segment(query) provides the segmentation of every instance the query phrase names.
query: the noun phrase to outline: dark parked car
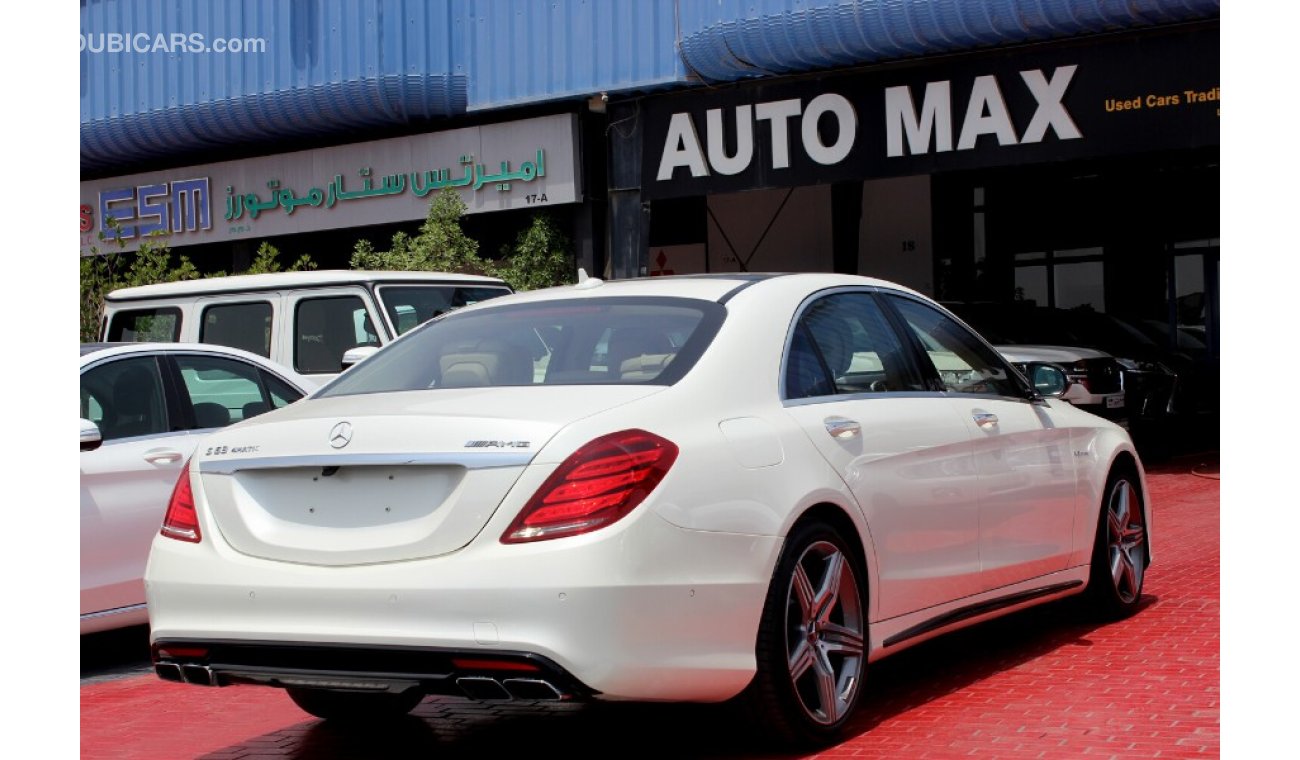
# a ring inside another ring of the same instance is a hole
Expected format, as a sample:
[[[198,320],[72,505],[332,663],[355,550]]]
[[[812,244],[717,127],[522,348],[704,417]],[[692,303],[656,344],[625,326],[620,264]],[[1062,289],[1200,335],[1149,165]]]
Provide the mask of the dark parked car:
[[[1180,330],[1176,347],[1168,338],[1168,330],[1144,321],[1132,321],[1087,309],[1057,309],[1021,303],[951,303],[945,305],[994,343],[1066,345],[1093,348],[1111,354],[1122,368],[1128,420],[1136,438],[1168,438],[1198,429],[1209,431],[1202,423],[1208,419],[1218,420],[1218,366],[1195,334]]]

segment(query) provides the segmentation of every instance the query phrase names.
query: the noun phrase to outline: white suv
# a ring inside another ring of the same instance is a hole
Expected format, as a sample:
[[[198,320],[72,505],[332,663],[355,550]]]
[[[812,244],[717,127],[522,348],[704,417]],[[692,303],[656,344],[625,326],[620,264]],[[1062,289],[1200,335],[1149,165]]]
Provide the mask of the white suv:
[[[351,348],[383,346],[413,327],[443,312],[513,292],[503,281],[492,277],[426,272],[329,270],[230,276],[117,289],[107,295],[101,338],[107,342],[198,342],[229,346],[253,352],[323,383],[344,369],[343,357]]]

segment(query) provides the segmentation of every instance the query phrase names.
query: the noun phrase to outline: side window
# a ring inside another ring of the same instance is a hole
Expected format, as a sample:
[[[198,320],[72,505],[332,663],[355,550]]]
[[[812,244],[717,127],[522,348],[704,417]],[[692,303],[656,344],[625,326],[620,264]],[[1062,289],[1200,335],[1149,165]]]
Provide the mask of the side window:
[[[439,285],[385,285],[379,287],[378,292],[382,306],[386,311],[398,335],[403,334],[415,326],[453,309],[508,294],[512,291],[502,287],[478,287]]]
[[[358,296],[330,296],[326,297],[302,299],[296,305],[294,316],[294,369],[301,373],[339,373],[342,369],[342,356],[348,350],[358,346],[379,345],[379,340],[362,299]]]
[[[922,345],[936,373],[946,390],[954,392],[1019,397],[1025,393],[1007,364],[1000,356],[960,324],[936,309],[906,298],[890,296],[891,302]]]
[[[795,328],[786,360],[784,397],[790,399],[797,399],[831,395],[834,393],[834,385],[825,365],[814,346],[806,325],[801,321]]]
[[[92,368],[81,374],[81,416],[99,425],[103,441],[139,436],[160,434],[169,431],[165,400],[159,367],[153,357],[135,357],[113,361]]]
[[[878,302],[868,293],[837,293],[823,297],[809,305],[803,312],[787,358],[786,393],[789,398],[836,394],[879,393],[925,390],[924,384],[901,340],[887,320]]]
[[[106,340],[110,342],[178,342],[180,334],[181,313],[178,307],[161,307],[157,308],[119,311],[113,314],[107,331]]]
[[[302,393],[273,375],[263,371],[261,374],[271,398],[271,407],[276,409],[281,408],[303,397]],[[245,418],[252,415],[245,414]]]
[[[230,358],[195,355],[177,355],[175,359],[192,409],[197,429],[218,428],[268,411],[271,407],[260,380],[261,370],[254,366]]]
[[[272,323],[272,305],[265,301],[244,303],[210,305],[203,310],[199,342],[238,348],[270,358]]]

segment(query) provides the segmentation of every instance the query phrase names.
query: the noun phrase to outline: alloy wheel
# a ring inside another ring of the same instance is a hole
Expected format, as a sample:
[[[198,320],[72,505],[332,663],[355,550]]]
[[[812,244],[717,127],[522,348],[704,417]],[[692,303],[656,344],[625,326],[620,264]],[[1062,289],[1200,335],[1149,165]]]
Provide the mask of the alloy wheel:
[[[786,624],[786,650],[789,674],[806,715],[818,724],[831,725],[840,720],[854,702],[863,669],[865,649],[864,618],[857,582],[849,558],[835,545],[827,541],[816,541],[807,547],[796,562],[787,594]]]
[[[1123,604],[1132,604],[1141,592],[1146,561],[1146,531],[1140,499],[1133,486],[1127,479],[1119,479],[1113,486],[1107,504],[1107,553],[1111,577],[1117,595]]]

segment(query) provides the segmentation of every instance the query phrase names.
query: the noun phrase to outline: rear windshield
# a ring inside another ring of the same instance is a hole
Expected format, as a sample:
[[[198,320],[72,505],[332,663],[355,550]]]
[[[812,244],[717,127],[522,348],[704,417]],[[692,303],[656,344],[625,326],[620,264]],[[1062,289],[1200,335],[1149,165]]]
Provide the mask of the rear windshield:
[[[348,371],[320,392],[319,397],[420,389],[544,385],[633,384],[673,384],[689,370],[714,337],[725,315],[724,307],[709,301],[663,297],[548,301],[449,314],[427,324]]]
[[[510,294],[510,290],[503,287],[480,286],[436,285],[401,286],[383,285],[377,288],[381,302],[397,335],[401,335],[422,323],[454,309],[497,297]]]

